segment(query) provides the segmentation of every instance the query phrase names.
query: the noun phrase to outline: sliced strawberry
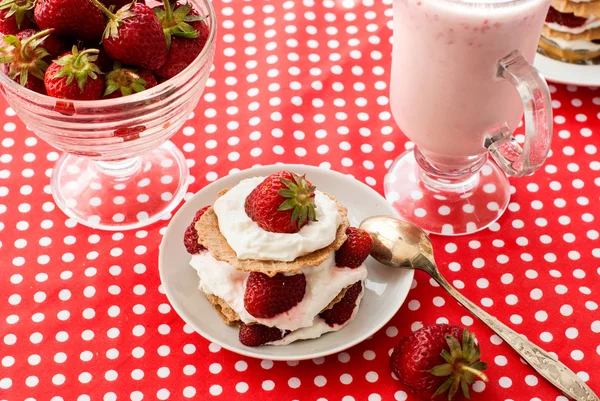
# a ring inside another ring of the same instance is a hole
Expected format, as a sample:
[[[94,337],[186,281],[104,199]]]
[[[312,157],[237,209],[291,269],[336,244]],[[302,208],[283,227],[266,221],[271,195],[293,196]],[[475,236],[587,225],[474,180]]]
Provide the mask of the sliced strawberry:
[[[330,309],[327,310],[320,313],[320,317],[325,320],[328,325],[334,327],[332,326],[343,324],[350,319],[356,306],[356,301],[362,290],[362,282],[358,281],[351,286],[346,292],[343,298]]]
[[[564,13],[560,12],[551,6],[546,17],[546,23],[555,23],[565,27],[574,28],[582,26],[587,22],[587,18],[579,17],[572,13]]]
[[[257,318],[270,318],[289,310],[303,300],[306,288],[306,279],[303,273],[289,276],[279,273],[272,278],[263,273],[251,272],[246,282],[246,288],[244,296],[244,305],[246,310],[253,316]]]
[[[197,254],[207,249],[205,247],[198,243],[198,235],[195,226],[196,223],[202,216],[210,206],[206,206],[198,211],[197,211],[191,223],[187,228],[184,235],[184,244],[188,253],[193,254]]]
[[[366,231],[353,227],[349,227],[346,231],[347,239],[345,243],[336,252],[335,257],[337,266],[342,267],[356,268],[362,265],[369,255],[372,249],[373,243],[372,239]]]
[[[247,346],[254,347],[262,345],[282,339],[287,333],[283,332],[279,329],[275,327],[270,327],[259,324],[252,324],[248,325],[243,323],[240,328],[239,333],[239,339],[242,344]]]

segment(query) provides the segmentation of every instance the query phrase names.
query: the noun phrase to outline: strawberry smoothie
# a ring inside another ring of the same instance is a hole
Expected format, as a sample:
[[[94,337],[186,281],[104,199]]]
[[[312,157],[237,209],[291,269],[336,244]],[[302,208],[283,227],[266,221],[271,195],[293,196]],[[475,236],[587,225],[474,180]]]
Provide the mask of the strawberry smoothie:
[[[483,146],[485,131],[495,125],[506,122],[513,131],[523,115],[523,104],[517,91],[511,83],[497,76],[499,60],[517,49],[532,64],[541,30],[550,0],[480,1],[468,2],[448,0],[394,0],[394,35],[391,83],[391,102],[392,112],[398,125],[429,161],[440,166],[466,166],[487,151]]]

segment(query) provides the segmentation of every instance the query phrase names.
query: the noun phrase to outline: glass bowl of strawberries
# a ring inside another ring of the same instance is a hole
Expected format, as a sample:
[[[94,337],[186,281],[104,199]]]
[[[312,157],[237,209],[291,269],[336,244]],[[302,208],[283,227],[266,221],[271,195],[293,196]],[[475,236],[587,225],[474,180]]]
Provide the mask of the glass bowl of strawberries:
[[[51,176],[51,189],[55,202],[68,216],[89,227],[108,230],[124,230],[142,227],[169,216],[182,199],[188,187],[189,170],[184,156],[168,139],[181,128],[198,103],[209,76],[213,58],[216,26],[215,15],[209,0],[161,1],[89,0],[16,0],[0,3],[0,31],[4,35],[0,47],[0,86],[7,101],[27,127],[49,144],[65,152],[56,163]]]

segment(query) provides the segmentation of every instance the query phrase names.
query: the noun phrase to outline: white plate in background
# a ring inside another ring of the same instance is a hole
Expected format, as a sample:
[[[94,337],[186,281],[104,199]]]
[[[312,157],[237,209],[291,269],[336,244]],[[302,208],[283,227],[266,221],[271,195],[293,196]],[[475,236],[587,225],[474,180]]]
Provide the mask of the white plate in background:
[[[537,53],[534,61],[534,65],[543,76],[548,81],[564,84],[568,84],[580,86],[600,86],[600,64],[594,65],[583,65],[573,64],[552,59],[544,55]]]

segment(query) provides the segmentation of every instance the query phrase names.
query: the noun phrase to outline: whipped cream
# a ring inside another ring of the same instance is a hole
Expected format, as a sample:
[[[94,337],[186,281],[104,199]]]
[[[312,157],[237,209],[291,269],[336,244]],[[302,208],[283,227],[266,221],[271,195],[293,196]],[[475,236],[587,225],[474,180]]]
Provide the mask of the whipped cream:
[[[592,29],[600,27],[600,19],[594,16],[590,16],[584,24],[580,26],[571,28],[571,27],[564,26],[554,22],[550,23],[544,23],[553,30],[563,32],[574,34],[579,34]]]
[[[363,289],[357,298],[353,313],[350,318],[342,324],[330,326],[324,320],[317,316],[312,326],[300,329],[289,334],[280,340],[268,343],[268,345],[286,345],[299,340],[315,339],[326,333],[331,332],[339,331],[353,320],[357,313],[361,301],[364,294],[364,280],[362,284]]]
[[[571,50],[576,51],[588,51],[593,52],[600,51],[600,44],[596,44],[590,41],[585,40],[581,39],[577,40],[566,40],[559,38],[543,36],[549,40],[553,42],[559,47],[563,49]]]
[[[323,193],[319,191],[315,191],[315,200],[317,221],[310,222],[297,233],[290,234],[269,232],[264,230],[246,214],[244,206],[247,197],[266,177],[256,177],[243,180],[224,195],[216,200],[213,207],[218,219],[220,232],[225,238],[240,260],[248,259],[282,261],[288,262],[328,246],[335,240],[338,228],[342,222],[336,203]]]
[[[190,265],[197,271],[200,281],[199,288],[207,294],[218,296],[230,305],[244,323],[251,323],[256,322],[271,327],[277,327],[282,330],[295,331],[304,328],[309,328],[320,324],[318,315],[339,293],[343,289],[359,281],[364,281],[367,275],[367,270],[365,264],[355,269],[335,267],[335,255],[334,251],[325,262],[318,266],[303,268],[302,272],[306,278],[306,291],[303,300],[287,312],[268,319],[256,318],[249,314],[244,306],[245,283],[249,273],[238,271],[226,262],[218,261],[211,256],[209,252],[193,255]],[[314,335],[314,331],[319,330],[314,328],[310,335]]]

